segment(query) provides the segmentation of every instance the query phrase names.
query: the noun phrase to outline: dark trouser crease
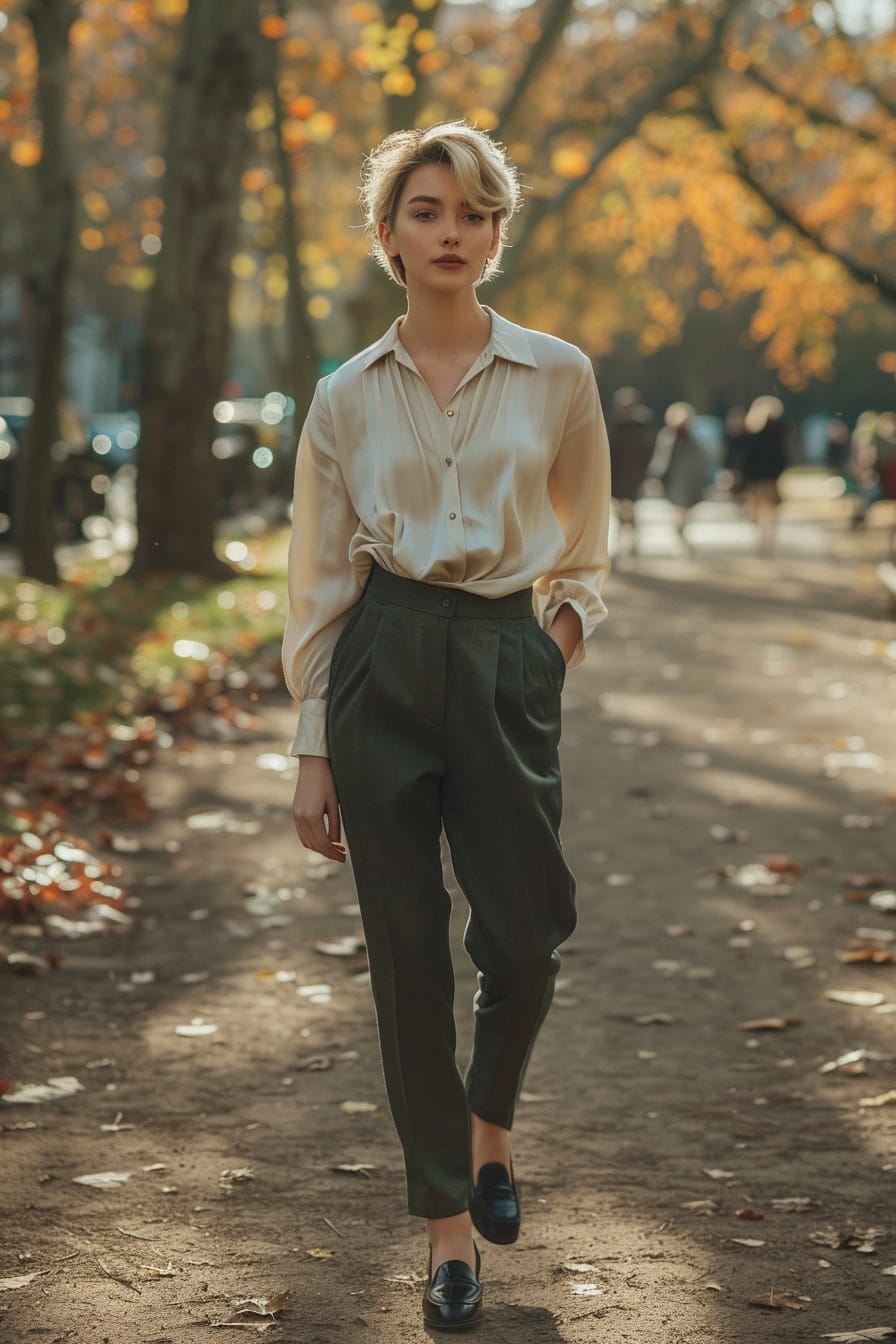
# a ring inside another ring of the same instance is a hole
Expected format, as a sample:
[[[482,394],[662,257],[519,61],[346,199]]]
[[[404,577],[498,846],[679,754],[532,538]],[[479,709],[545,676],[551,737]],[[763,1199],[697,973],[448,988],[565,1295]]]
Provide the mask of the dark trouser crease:
[[[364,595],[339,638],[332,663],[328,711],[330,752],[364,925],[388,1099],[405,1158],[409,1212],[434,1219],[465,1211],[470,1185],[470,1112],[509,1129],[532,1047],[549,1006],[559,959],[556,949],[575,928],[574,883],[558,842],[562,803],[558,758],[563,657],[532,616],[531,590],[492,600],[387,574],[375,566]],[[457,1069],[453,971],[448,934],[451,903],[443,881],[439,839],[444,826],[457,879],[470,907],[464,944],[479,974],[473,1049],[464,1082]]]

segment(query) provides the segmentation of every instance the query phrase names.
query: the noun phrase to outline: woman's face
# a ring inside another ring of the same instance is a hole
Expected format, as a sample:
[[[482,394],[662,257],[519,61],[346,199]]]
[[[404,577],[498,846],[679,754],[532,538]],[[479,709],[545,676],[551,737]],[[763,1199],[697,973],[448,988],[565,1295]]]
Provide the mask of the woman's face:
[[[402,258],[408,290],[429,290],[439,293],[448,293],[476,285],[487,262],[497,253],[500,235],[499,222],[490,215],[473,211],[464,200],[452,168],[442,162],[417,167],[407,178],[391,221],[379,224],[379,239],[388,255]]]

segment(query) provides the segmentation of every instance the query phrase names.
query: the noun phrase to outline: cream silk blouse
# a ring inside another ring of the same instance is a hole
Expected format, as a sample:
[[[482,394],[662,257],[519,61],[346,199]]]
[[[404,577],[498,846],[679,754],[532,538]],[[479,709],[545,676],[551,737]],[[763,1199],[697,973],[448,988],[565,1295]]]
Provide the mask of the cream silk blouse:
[[[301,712],[291,754],[328,756],[325,719],[330,660],[338,635],[361,595],[373,562],[393,573],[494,598],[534,585],[534,614],[547,630],[560,606],[568,602],[580,616],[584,640],[607,612],[599,592],[608,567],[610,481],[607,437],[592,366],[580,349],[547,334],[521,328],[490,310],[491,337],[442,410],[401,343],[398,319],[381,339],[319,382],[299,442],[288,569],[289,610],[282,649],[286,683]],[[576,664],[585,656],[581,641],[571,661]]]

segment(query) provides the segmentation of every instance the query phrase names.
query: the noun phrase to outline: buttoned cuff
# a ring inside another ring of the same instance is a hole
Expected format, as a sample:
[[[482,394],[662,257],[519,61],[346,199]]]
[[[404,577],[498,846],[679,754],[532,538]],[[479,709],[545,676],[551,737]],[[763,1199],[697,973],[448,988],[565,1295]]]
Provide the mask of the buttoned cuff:
[[[302,702],[297,729],[289,754],[293,756],[307,755],[314,756],[329,757],[326,723],[327,699],[309,699]]]
[[[607,610],[600,596],[583,584],[572,580],[557,580],[551,583],[550,594],[541,614],[541,623],[545,631],[549,629],[559,609],[567,602],[576,612],[582,625],[582,635],[568,661],[568,667],[578,666],[585,658],[584,642],[607,614]]]

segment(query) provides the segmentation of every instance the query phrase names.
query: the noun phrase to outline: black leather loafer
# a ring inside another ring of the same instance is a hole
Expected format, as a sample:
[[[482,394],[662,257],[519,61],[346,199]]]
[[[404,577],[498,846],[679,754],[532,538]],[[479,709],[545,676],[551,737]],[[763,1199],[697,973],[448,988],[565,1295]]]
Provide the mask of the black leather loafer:
[[[423,1296],[423,1322],[436,1330],[460,1330],[472,1327],[482,1318],[482,1290],[479,1282],[480,1258],[477,1248],[475,1270],[462,1260],[449,1260],[440,1265],[433,1275],[431,1263],[432,1255],[430,1250],[429,1282]]]
[[[484,1238],[493,1243],[508,1245],[516,1241],[520,1232],[521,1214],[519,1194],[515,1183],[503,1163],[491,1162],[483,1165],[480,1170],[469,1201],[469,1209],[474,1226]]]

